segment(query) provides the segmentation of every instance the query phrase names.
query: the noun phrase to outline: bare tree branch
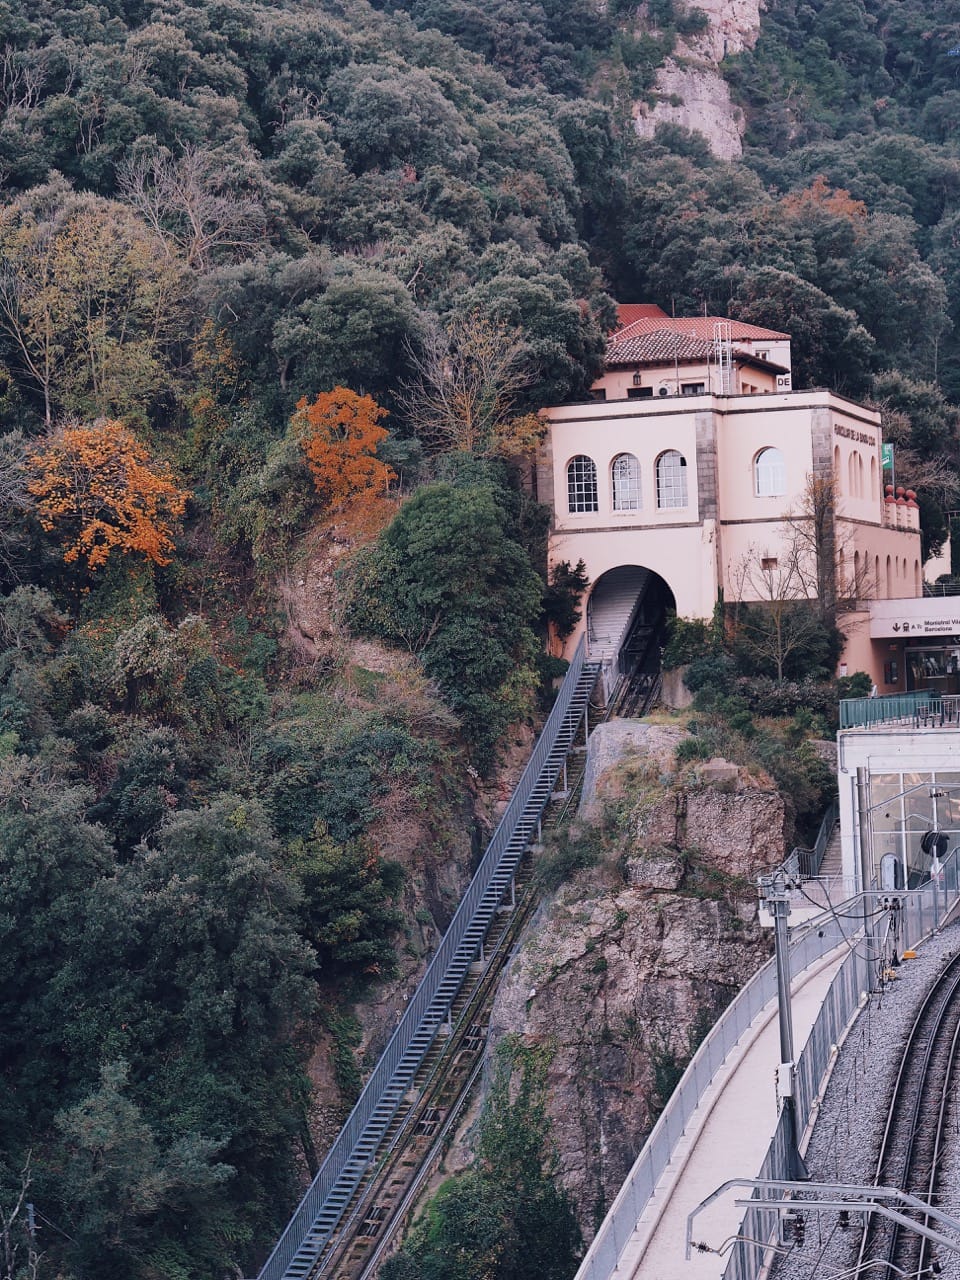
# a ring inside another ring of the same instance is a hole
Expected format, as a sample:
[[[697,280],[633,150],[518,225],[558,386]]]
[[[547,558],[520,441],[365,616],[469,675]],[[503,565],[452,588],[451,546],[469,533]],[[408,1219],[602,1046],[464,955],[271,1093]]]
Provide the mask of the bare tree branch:
[[[438,451],[458,450],[481,456],[510,452],[512,424],[525,421],[514,414],[519,396],[535,379],[522,331],[487,321],[476,313],[455,320],[445,327],[433,325],[419,350],[410,352],[415,378],[402,387],[400,400],[421,439]]]
[[[36,1280],[41,1256],[36,1250],[27,1196],[32,1180],[30,1156],[28,1156],[21,1174],[20,1186],[11,1208],[6,1208],[0,1203],[0,1247],[2,1251],[2,1274],[0,1280]],[[26,1245],[26,1258],[21,1262],[23,1245]]]
[[[221,165],[209,151],[190,145],[179,158],[163,153],[128,160],[119,167],[118,178],[121,197],[130,204],[175,253],[197,270],[207,271],[220,250],[248,251],[260,244],[265,236],[266,216],[260,203],[233,190],[224,178]]]

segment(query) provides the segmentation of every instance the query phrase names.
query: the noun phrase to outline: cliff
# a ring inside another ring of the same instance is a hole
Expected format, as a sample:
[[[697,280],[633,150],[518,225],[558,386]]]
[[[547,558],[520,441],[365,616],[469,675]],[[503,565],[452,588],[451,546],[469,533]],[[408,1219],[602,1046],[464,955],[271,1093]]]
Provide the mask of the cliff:
[[[604,843],[599,863],[562,888],[543,909],[501,984],[492,1020],[491,1044],[510,1031],[551,1050],[548,1109],[558,1150],[560,1176],[577,1209],[582,1228],[589,1237],[618,1190],[655,1118],[704,1032],[770,950],[758,926],[750,875],[782,857],[784,810],[782,799],[769,783],[723,763],[679,774],[667,771],[678,731],[621,723],[602,727],[594,736],[590,751],[605,763],[594,783],[578,839]]]
[[[722,159],[737,159],[743,154],[744,114],[732,100],[729,88],[719,69],[724,58],[754,46],[760,30],[760,0],[703,0],[695,6],[707,19],[702,31],[678,37],[672,54],[657,72],[652,102],[638,101],[633,108],[635,126],[640,137],[652,137],[658,125],[671,124],[702,134],[714,155]]]

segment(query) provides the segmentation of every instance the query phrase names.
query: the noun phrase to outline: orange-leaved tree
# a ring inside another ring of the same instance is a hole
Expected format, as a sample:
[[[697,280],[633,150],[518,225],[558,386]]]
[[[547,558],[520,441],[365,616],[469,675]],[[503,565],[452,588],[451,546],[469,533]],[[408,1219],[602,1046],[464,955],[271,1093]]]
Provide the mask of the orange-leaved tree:
[[[393,469],[376,457],[377,447],[389,434],[379,421],[388,414],[371,396],[358,394],[347,388],[340,386],[320,394],[311,405],[303,398],[298,404],[293,426],[299,436],[318,494],[332,506],[349,499],[372,498],[383,492],[395,477]]]
[[[174,548],[173,535],[177,521],[182,517],[189,493],[179,488],[165,467],[152,461],[145,446],[119,420],[101,419],[91,425],[68,424],[49,433],[26,459],[31,476],[27,487],[35,502],[37,516],[45,532],[56,532],[64,544],[64,560],[68,563],[83,561],[91,571],[102,567],[116,548],[122,553],[139,553],[154,564],[169,564]]]

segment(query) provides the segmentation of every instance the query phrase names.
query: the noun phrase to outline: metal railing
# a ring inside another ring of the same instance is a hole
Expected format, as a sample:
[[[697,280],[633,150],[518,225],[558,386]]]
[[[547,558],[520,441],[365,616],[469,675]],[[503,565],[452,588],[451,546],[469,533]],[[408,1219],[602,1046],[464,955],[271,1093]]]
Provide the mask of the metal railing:
[[[441,1025],[534,831],[552,792],[568,748],[583,717],[597,666],[585,662],[585,642],[581,640],[542,732],[476,872],[424,976],[334,1144],[259,1275],[259,1280],[282,1280],[284,1276],[305,1274],[299,1252],[316,1257],[332,1231],[317,1226],[321,1214],[340,1216],[333,1201],[338,1198],[345,1204],[365,1173],[370,1160],[371,1134],[384,1133]],[[357,1154],[362,1139],[368,1152]]]
[[[819,1097],[836,1046],[862,1000],[863,993],[872,989],[873,963],[858,949],[852,949],[835,977],[796,1065],[795,1090],[798,1125],[805,1126]],[[960,865],[956,849],[945,862],[937,883],[931,882],[917,890],[894,894],[873,889],[867,897],[876,901],[897,897],[902,903],[902,927],[905,944],[916,943],[936,929],[960,894]],[[752,1205],[746,1212],[722,1280],[759,1280],[775,1221],[762,1207],[763,1199],[758,1197],[756,1209]],[[758,1177],[762,1180],[787,1179],[792,1175],[782,1113]],[[844,908],[848,914],[852,907],[849,903]]]
[[[719,1018],[695,1054],[642,1149],[577,1272],[574,1280],[607,1280],[616,1274],[619,1260],[707,1089],[722,1064],[763,1008],[777,997],[776,963],[771,959],[754,975]],[[870,989],[870,965],[853,950],[833,981],[797,1065],[796,1082],[799,1124],[806,1124],[829,1062],[831,1049],[852,1017],[862,991]],[[904,939],[916,942],[936,928],[960,893],[957,853],[945,863],[940,884],[894,895],[902,901]],[[795,977],[845,940],[847,931],[831,911],[793,930],[790,945],[790,969]],[[730,1258],[723,1280],[756,1280],[765,1247],[739,1242]],[[760,1178],[784,1178],[788,1167],[784,1135],[779,1122]],[[763,1239],[766,1231],[754,1229],[758,1223],[746,1220],[741,1234]],[[843,905],[845,919],[862,909],[856,896]],[[872,898],[888,899],[893,895],[871,890]]]
[[[931,690],[918,690],[906,693],[868,698],[844,699],[840,701],[840,729],[865,728],[882,724],[901,724],[916,727],[932,727],[960,725],[960,696],[940,694]]]
[[[760,1013],[777,994],[776,966],[771,958],[741,990],[715,1024],[691,1060],[647,1140],[579,1268],[575,1280],[603,1280],[615,1274],[618,1261],[705,1092],[729,1054]],[[817,929],[806,925],[796,939],[791,940],[791,970],[797,974],[836,947],[843,938],[835,921],[820,921]]]
[[[824,855],[832,837],[839,817],[839,799],[835,799],[825,813],[820,825],[813,847],[809,849],[801,846],[795,847],[784,865],[795,865],[799,873],[806,877],[815,877],[819,875]]]

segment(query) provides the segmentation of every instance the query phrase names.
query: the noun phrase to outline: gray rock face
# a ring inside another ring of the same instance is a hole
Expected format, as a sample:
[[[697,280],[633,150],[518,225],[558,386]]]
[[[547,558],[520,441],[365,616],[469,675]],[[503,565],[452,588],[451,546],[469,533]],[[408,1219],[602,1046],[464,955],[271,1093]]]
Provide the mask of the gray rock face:
[[[659,123],[673,123],[702,134],[714,155],[724,159],[736,159],[742,155],[745,118],[732,99],[729,88],[718,67],[725,57],[754,46],[760,30],[760,0],[698,0],[696,7],[705,13],[708,21],[703,31],[679,40],[674,53],[658,71],[655,86],[656,97],[653,103],[636,103],[634,111],[635,128],[641,137],[652,137]]]
[[[756,901],[747,877],[783,857],[784,804],[776,791],[724,769],[720,787],[706,785],[696,776],[685,786],[662,772],[666,756],[637,756],[637,733],[611,724],[598,754],[606,768],[594,770],[593,813],[616,801],[619,848],[608,849],[601,864],[564,886],[536,921],[501,984],[493,1015],[491,1044],[508,1031],[552,1049],[548,1108],[559,1155],[560,1173],[588,1238],[618,1191],[657,1115],[697,1043],[719,1012],[769,953],[769,940],[756,925]],[[668,747],[662,728],[649,739],[652,746]],[[604,839],[610,844],[609,817]]]
[[[580,808],[581,815],[592,820],[600,816],[605,802],[619,799],[619,778],[611,771],[627,758],[642,762],[645,768],[656,768],[664,772],[672,771],[675,748],[688,734],[677,726],[663,726],[640,720],[613,720],[597,727],[590,736],[586,771]]]

